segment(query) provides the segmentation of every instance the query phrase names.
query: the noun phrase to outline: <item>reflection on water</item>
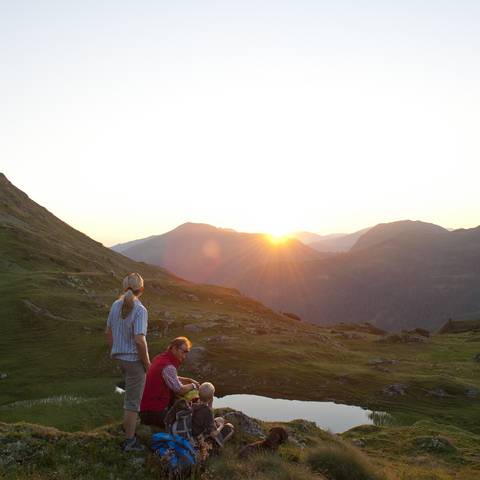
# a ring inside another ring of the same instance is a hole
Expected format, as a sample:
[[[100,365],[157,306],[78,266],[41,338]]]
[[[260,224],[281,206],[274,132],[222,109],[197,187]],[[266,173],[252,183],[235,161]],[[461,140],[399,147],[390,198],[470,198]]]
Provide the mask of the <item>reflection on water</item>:
[[[296,419],[303,419],[315,422],[321,429],[328,429],[335,433],[339,433],[359,425],[368,424],[383,425],[389,415],[384,412],[373,412],[360,407],[328,402],[302,401],[295,400],[275,399],[255,395],[237,394],[214,399],[214,408],[221,408],[228,407],[241,411],[247,415],[265,421],[283,421],[287,422]]]
[[[383,412],[371,411],[369,414],[369,418],[371,419],[373,424],[377,426],[390,426],[394,425],[394,417],[388,413],[387,412]]]

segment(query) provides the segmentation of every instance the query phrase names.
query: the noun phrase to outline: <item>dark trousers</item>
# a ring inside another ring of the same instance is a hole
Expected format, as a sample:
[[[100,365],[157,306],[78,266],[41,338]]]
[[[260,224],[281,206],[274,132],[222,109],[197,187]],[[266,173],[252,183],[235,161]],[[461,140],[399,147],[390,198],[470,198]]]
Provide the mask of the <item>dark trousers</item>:
[[[142,424],[155,426],[165,430],[165,419],[168,409],[168,408],[162,411],[141,411],[139,415],[140,415],[140,419]]]

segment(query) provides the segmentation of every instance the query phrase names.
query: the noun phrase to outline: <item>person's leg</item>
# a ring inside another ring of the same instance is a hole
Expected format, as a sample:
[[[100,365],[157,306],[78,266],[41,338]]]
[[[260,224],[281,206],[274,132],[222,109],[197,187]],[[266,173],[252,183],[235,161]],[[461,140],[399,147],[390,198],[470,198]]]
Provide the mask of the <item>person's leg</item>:
[[[124,415],[123,426],[125,434],[126,439],[133,438],[135,434],[135,433],[138,415],[137,412],[126,410],[124,410]]]
[[[146,411],[140,412],[140,419],[142,424],[157,427],[163,430],[166,428],[165,424],[165,420],[167,409],[159,412],[153,411]]]
[[[139,408],[145,382],[145,371],[141,362],[127,362],[122,362],[125,373],[125,387],[124,410],[124,420],[123,425],[126,439],[132,439],[135,435],[136,426]]]

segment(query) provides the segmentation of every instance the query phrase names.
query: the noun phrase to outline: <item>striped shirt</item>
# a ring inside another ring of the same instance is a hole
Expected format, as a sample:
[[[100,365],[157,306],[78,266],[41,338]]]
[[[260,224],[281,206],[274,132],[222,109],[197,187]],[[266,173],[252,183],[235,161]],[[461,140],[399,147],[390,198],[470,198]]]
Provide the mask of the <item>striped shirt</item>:
[[[112,357],[128,361],[137,361],[140,359],[135,341],[135,335],[146,335],[147,331],[148,317],[148,312],[141,302],[137,298],[134,302],[134,305],[129,315],[124,320],[121,316],[121,312],[123,303],[123,299],[118,299],[112,305],[107,322],[107,327],[111,329],[113,341],[111,353]]]
[[[183,386],[178,377],[177,371],[174,365],[167,365],[162,371],[162,376],[168,388],[175,393],[179,392]]]

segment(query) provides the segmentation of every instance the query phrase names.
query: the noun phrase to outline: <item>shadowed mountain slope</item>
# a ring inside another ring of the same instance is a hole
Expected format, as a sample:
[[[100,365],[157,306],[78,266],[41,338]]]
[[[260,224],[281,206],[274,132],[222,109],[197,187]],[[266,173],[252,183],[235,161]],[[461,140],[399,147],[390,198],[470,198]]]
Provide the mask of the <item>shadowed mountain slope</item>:
[[[350,234],[343,234],[333,235],[327,236],[317,241],[312,242],[307,245],[320,252],[345,252],[349,251],[352,247],[358,240],[361,237],[370,230],[370,227],[358,231]]]
[[[156,354],[161,347],[155,341],[170,330],[173,319],[169,313],[173,311],[181,333],[189,333],[183,327],[199,317],[212,318],[221,314],[229,318],[245,317],[247,311],[263,317],[274,325],[289,325],[296,322],[275,312],[231,289],[193,284],[177,277],[162,268],[136,262],[107,248],[63,222],[10,183],[4,175],[0,174],[0,340],[1,363],[0,372],[5,374],[0,392],[0,405],[23,398],[70,394],[80,391],[103,393],[106,387],[102,377],[112,376],[112,366],[104,336],[105,323],[111,303],[120,293],[122,279],[128,272],[137,271],[146,279],[146,285],[142,300],[149,310],[149,342],[151,354]]]
[[[275,245],[267,235],[261,234],[240,233],[230,229],[222,229],[206,224],[186,223],[164,234],[124,244],[117,245],[112,248],[135,260],[164,267],[187,279],[197,282],[219,284],[234,287],[242,276],[252,268],[263,268],[266,264],[281,262],[287,265],[321,258],[324,256],[295,239],[290,239]]]
[[[287,266],[281,264],[271,265],[269,269],[256,269],[248,273],[236,286],[247,295],[253,295],[270,306],[283,310],[295,312],[305,319],[322,324],[343,321],[367,321],[386,329],[397,330],[421,326],[432,329],[438,328],[449,318],[480,310],[480,228],[449,232],[441,227],[421,222],[405,221],[379,225],[361,237],[349,253],[318,261]]]
[[[423,222],[408,220],[378,225],[364,232],[350,235],[347,241],[353,244],[349,252],[335,255],[324,254],[312,255],[312,250],[295,240],[273,247],[264,236],[218,229],[209,225],[185,224],[166,234],[148,239],[125,250],[125,254],[137,259],[163,266],[184,277],[199,281],[206,281],[233,287],[275,309],[296,313],[306,320],[321,324],[367,321],[386,329],[397,330],[419,327],[437,329],[449,318],[480,310],[480,228],[456,230],[451,232],[439,226]]]

